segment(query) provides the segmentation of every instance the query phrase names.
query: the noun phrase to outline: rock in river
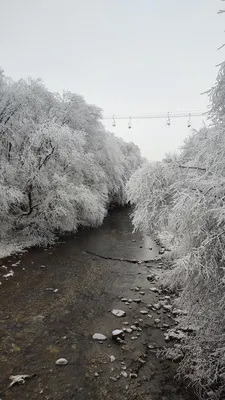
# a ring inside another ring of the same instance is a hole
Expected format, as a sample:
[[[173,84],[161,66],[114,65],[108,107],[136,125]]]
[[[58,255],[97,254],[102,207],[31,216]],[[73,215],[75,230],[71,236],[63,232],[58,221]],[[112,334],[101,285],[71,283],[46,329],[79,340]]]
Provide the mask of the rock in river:
[[[156,287],[152,287],[149,289],[153,292],[159,292],[159,291]]]
[[[126,314],[126,312],[122,310],[118,309],[114,309],[110,312],[112,312],[112,314],[118,317],[124,317]]]
[[[112,339],[117,340],[118,338],[123,339],[124,335],[124,334],[123,330],[119,329],[116,329],[112,331]]]
[[[57,365],[64,365],[68,364],[68,361],[64,358],[60,358],[54,363]]]
[[[126,332],[130,334],[131,332],[132,334],[133,329],[131,328],[126,328]]]
[[[158,310],[161,308],[161,304],[159,303],[155,303],[154,305],[153,303],[153,309],[154,307],[157,311]]]
[[[107,339],[107,337],[103,334],[99,333],[95,333],[92,337],[94,340],[103,341]]]

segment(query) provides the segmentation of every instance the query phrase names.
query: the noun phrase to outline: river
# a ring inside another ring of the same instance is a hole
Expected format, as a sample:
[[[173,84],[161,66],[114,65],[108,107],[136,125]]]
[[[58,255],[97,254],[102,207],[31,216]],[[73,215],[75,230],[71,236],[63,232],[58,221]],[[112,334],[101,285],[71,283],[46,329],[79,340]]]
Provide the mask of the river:
[[[102,227],[95,229],[82,229],[75,235],[65,238],[53,246],[46,248],[33,248],[18,256],[14,256],[0,261],[1,300],[0,311],[0,384],[1,400],[35,399],[46,400],[148,400],[195,400],[194,395],[185,391],[175,378],[177,364],[157,358],[157,349],[167,345],[164,341],[162,323],[172,323],[167,315],[160,310],[155,313],[151,311],[151,317],[139,313],[148,305],[157,302],[158,294],[150,291],[150,282],[146,279],[149,272],[155,268],[154,258],[159,253],[155,242],[149,238],[145,239],[138,233],[133,233],[129,215],[131,210],[127,208],[114,211],[106,218]],[[124,322],[128,322],[130,326],[136,322],[140,329],[132,334],[126,334],[124,344],[118,344],[111,339],[111,330],[125,327]],[[4,391],[10,382],[9,376],[18,374],[35,375],[22,385],[16,385]],[[128,305],[121,301],[121,296],[129,298],[141,297],[141,305],[133,302]],[[107,340],[102,343],[92,340],[93,333],[101,333],[107,336]],[[126,317],[118,318],[110,312],[114,307],[126,311]],[[154,260],[141,264],[112,259]],[[56,366],[55,361],[62,357],[68,359],[68,365]],[[12,269],[15,274],[7,279],[3,278],[4,274]],[[158,327],[153,321],[156,317],[162,319]],[[132,289],[139,286],[141,293]],[[95,256],[89,253],[94,253],[106,258]],[[113,354],[115,362],[109,361]],[[153,349],[149,349],[148,344],[153,345]]]

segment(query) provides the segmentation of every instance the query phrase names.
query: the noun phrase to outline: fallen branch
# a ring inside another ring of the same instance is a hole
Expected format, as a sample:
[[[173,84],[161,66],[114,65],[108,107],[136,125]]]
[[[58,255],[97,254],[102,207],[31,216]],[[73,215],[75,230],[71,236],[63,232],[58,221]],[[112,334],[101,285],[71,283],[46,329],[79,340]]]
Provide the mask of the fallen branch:
[[[108,257],[94,253],[89,251],[85,251],[86,253],[97,257],[100,258],[108,260],[119,261],[126,262],[134,264],[138,264],[145,263],[153,262],[155,260],[134,260],[136,259],[130,260],[132,259],[118,258]]]

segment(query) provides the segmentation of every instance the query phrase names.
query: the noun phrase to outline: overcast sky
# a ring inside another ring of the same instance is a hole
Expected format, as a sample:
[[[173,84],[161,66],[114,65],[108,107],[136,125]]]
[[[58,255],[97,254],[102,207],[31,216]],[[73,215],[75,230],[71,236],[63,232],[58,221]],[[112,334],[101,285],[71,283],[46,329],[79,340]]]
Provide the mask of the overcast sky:
[[[218,0],[0,0],[1,21],[0,28],[0,64],[6,75],[16,79],[29,76],[41,78],[51,91],[60,91],[67,89],[83,95],[87,101],[100,106],[106,116],[126,114],[139,115],[149,113],[205,110],[208,103],[207,97],[200,94],[214,85],[217,72],[215,65],[224,60],[224,49],[218,52],[217,48],[225,41],[224,26],[224,16],[216,13],[224,5]],[[171,127],[166,127],[166,120],[132,120],[132,129],[127,128],[128,121],[116,120],[116,127],[112,129],[112,121],[106,121],[107,127],[118,135],[139,145],[145,157],[154,160],[161,159],[166,152],[175,151],[189,133],[186,119],[171,120]],[[201,125],[202,117],[193,119],[192,124],[196,129]]]

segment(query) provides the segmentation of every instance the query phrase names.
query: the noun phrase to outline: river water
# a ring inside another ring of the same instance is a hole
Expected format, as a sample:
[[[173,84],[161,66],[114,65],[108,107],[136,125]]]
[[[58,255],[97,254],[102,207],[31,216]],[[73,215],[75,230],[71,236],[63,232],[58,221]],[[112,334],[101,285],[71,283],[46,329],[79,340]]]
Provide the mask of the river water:
[[[112,259],[141,260],[154,260],[158,252],[155,242],[149,238],[143,238],[139,233],[133,233],[129,215],[132,211],[128,208],[114,211],[105,219],[103,226],[97,229],[82,229],[76,235],[65,238],[50,248],[33,248],[23,254],[0,261],[1,300],[0,305],[0,393],[10,384],[9,376],[19,374],[35,375],[23,385],[15,385],[0,395],[1,400],[35,399],[46,400],[120,400],[139,400],[195,400],[194,396],[182,388],[174,378],[176,371],[176,364],[157,358],[157,349],[166,346],[160,326],[164,323],[172,323],[168,316],[159,311],[150,317],[139,312],[149,304],[155,303],[159,296],[150,290],[150,284],[146,278],[150,271],[156,268],[154,261],[143,264],[132,263]],[[136,340],[131,339],[132,335],[126,335],[125,344],[120,345],[111,340],[111,330],[124,328],[123,322],[127,322],[131,325],[139,320],[139,335]],[[97,332],[106,335],[108,339],[102,343],[93,342],[92,335]],[[125,305],[120,299],[121,295],[131,299],[141,297],[141,304],[132,303]],[[111,312],[112,308],[120,308],[126,312],[126,318],[117,318]],[[67,358],[68,362],[66,366],[56,366],[55,361],[61,357]],[[15,272],[13,277],[3,278],[4,274],[11,269]],[[161,319],[159,326],[155,327],[154,320],[157,317]],[[144,295],[131,289],[138,286]],[[148,344],[153,344],[156,349],[148,350]],[[110,355],[115,356],[115,362],[110,362]],[[127,372],[127,377],[121,375],[121,371]],[[136,376],[130,378],[130,373]],[[95,256],[87,252],[99,255]],[[140,357],[144,362],[140,363]]]

